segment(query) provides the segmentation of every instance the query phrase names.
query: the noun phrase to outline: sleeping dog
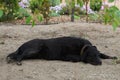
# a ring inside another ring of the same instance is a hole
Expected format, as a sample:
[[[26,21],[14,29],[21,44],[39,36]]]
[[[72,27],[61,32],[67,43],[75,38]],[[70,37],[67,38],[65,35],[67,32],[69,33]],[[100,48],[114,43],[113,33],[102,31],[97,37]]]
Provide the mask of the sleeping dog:
[[[80,62],[80,61],[85,63],[89,63],[93,65],[101,65],[102,63],[100,58],[105,59],[117,59],[117,57],[112,57],[99,52],[96,47],[97,46],[93,46],[90,41],[89,41],[85,39],[73,37],[58,37],[60,38],[44,39],[34,39],[27,42],[20,46],[16,51],[12,53],[7,56],[7,62],[10,63],[14,61],[15,62],[19,65],[23,64],[21,62],[21,61],[27,59],[36,59],[53,60],[69,61],[74,62]]]

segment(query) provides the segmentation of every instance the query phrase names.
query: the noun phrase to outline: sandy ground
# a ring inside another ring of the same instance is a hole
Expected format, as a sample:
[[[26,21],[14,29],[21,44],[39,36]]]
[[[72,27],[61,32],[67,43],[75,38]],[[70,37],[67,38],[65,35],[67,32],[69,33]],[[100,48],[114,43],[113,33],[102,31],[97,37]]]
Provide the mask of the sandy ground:
[[[115,64],[113,60],[102,60],[103,62],[104,63],[100,66],[94,66],[89,64],[85,64],[81,62],[75,63],[58,61],[54,61],[36,60],[31,60],[23,61],[23,65],[22,66],[18,66],[15,64],[7,64],[5,60],[5,57],[10,53],[16,50],[20,45],[29,40],[36,38],[42,38],[40,39],[46,38],[50,38],[62,36],[71,36],[82,37],[90,40],[93,44],[97,46],[100,51],[104,53],[112,56],[116,56],[120,57],[120,28],[119,28],[115,31],[113,31],[111,26],[106,26],[99,24],[94,24],[80,23],[76,23],[78,22],[73,23],[67,22],[69,23],[64,23],[52,25],[38,25],[33,28],[29,25],[25,26],[26,25],[19,25],[5,24],[1,24],[0,27],[0,80],[120,80],[120,64]]]

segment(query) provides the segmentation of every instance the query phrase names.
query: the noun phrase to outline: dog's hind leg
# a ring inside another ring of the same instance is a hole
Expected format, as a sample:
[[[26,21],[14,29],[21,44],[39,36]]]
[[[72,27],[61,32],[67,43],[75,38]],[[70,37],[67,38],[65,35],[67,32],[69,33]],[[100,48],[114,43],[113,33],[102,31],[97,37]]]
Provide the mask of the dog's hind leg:
[[[9,63],[13,62],[13,58],[12,60],[9,54],[6,58],[6,62]],[[13,53],[12,52],[12,54],[13,54]]]
[[[18,52],[18,50],[8,55],[6,58],[7,63],[11,63],[15,61],[16,60],[16,56]]]
[[[17,55],[16,64],[18,65],[22,65],[21,61],[24,59],[32,59],[33,57],[33,59],[38,57],[39,55],[38,56],[39,50],[29,49],[25,50],[21,55]]]
[[[102,53],[100,53],[100,58],[105,59],[117,59],[117,57],[113,57],[106,55]]]

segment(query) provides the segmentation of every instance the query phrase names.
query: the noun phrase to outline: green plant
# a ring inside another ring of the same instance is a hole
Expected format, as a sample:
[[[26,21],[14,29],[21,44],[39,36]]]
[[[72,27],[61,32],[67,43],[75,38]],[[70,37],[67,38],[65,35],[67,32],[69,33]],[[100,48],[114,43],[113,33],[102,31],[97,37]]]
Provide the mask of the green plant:
[[[51,5],[51,6],[55,6],[60,4],[60,0],[49,0]]]
[[[95,14],[89,14],[89,19],[92,21],[98,21],[99,20],[100,22],[101,18],[100,20],[100,15],[97,13],[93,13]]]
[[[108,24],[112,24],[114,31],[116,28],[117,27],[120,25],[119,21],[120,23],[120,10],[115,6],[111,6],[113,7],[107,8],[104,10],[103,19],[104,23],[106,24],[110,23]]]
[[[84,0],[77,0],[77,3],[81,8],[84,4]]]
[[[101,8],[102,4],[102,0],[90,0],[90,8],[94,11],[99,11]]]
[[[41,7],[41,15],[42,13],[44,20],[45,18],[45,24],[48,24],[48,22],[50,18],[49,14],[51,13],[50,9],[49,9],[51,5],[50,4],[49,0],[44,0]]]
[[[0,10],[0,19],[3,15],[3,12],[4,11]]]
[[[70,15],[71,14],[71,10],[70,6],[67,5],[63,7],[62,10],[59,11],[59,14],[62,15]]]
[[[59,11],[59,14],[62,15],[71,15],[71,11],[72,13],[71,8],[71,7],[67,5],[66,6],[62,8],[63,9]],[[79,8],[81,7],[74,7],[74,14],[79,16],[80,14],[84,14],[84,12]]]
[[[30,0],[30,6],[29,6],[31,10],[32,13],[36,12],[34,11],[36,10],[40,10],[41,8],[40,7],[42,6],[43,0]]]
[[[30,24],[31,22],[33,28],[35,24],[36,19],[37,20],[41,22],[42,20],[43,22],[43,16],[40,14],[36,14],[38,15],[34,14],[29,16],[26,18],[26,24]]]
[[[86,13],[82,10],[81,9],[80,7],[75,7],[74,11],[75,9],[74,13],[75,12],[74,14],[79,16],[80,15],[84,15]]]
[[[50,13],[51,13],[50,9],[49,9],[51,5],[50,4],[49,0],[31,0],[30,3],[30,8],[32,12],[32,14],[36,16],[37,15],[42,14],[41,18],[42,17],[43,17],[45,21],[45,25],[46,23],[47,25],[50,18]],[[31,20],[35,22],[34,23],[36,22],[33,20]],[[33,19],[32,17],[31,19]],[[43,20],[43,19],[42,18],[42,20]],[[28,21],[29,21],[29,20],[28,19]]]
[[[62,8],[62,10],[59,12],[61,15],[71,15],[71,21],[74,22],[74,15],[79,15],[79,12],[77,12],[78,10],[75,9],[75,3],[77,2],[78,5],[83,6],[84,2],[83,0],[65,0],[66,3],[66,6]],[[75,12],[76,11],[76,12]]]
[[[80,16],[76,15],[74,15],[74,17],[76,20],[80,19]]]
[[[0,17],[0,21],[6,21],[7,19],[7,21],[15,18],[15,15],[16,13],[19,9],[18,0],[0,0],[0,10],[4,11],[3,12],[3,14],[1,18]]]
[[[64,0],[66,1],[66,5],[70,8],[71,14],[71,21],[74,22],[74,14],[75,4],[75,0]]]
[[[30,15],[27,11],[27,9],[23,8],[19,8],[19,10],[16,14],[16,18],[18,19],[22,19],[24,17],[29,17]]]
[[[60,14],[55,12],[56,11],[52,11],[49,15],[51,17],[56,17],[60,16]]]
[[[108,0],[108,2],[114,2],[114,0]]]

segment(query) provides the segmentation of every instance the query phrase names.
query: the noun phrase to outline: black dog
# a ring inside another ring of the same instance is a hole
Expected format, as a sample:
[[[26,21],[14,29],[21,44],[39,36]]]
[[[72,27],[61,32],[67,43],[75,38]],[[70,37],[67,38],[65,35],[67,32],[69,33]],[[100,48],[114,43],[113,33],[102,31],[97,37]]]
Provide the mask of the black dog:
[[[17,64],[21,65],[21,61],[24,59],[37,59],[54,60],[59,60],[66,61],[77,62],[81,61],[87,63],[89,63],[95,65],[101,65],[102,63],[100,59],[100,58],[105,59],[115,59],[118,57],[111,57],[106,55],[99,52],[95,46],[91,46],[93,45],[87,40],[79,38],[71,37],[59,37],[61,38],[45,39],[36,39],[29,41],[25,43],[21,46],[18,49],[18,50],[13,53],[9,54],[7,57],[7,62],[10,63],[12,61],[16,61],[17,63]]]

